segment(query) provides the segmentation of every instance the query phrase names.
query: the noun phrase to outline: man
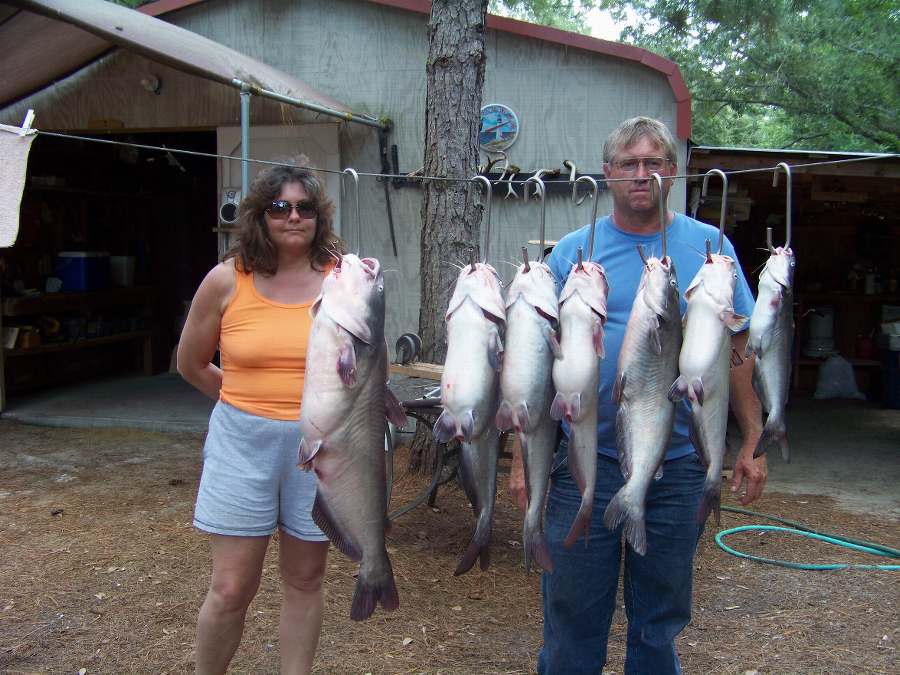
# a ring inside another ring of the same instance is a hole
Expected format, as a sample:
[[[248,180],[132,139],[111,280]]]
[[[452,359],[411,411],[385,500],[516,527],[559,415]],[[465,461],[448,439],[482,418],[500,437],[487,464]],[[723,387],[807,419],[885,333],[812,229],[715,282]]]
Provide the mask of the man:
[[[612,533],[604,527],[601,514],[624,482],[618,465],[615,435],[616,406],[611,396],[622,340],[642,271],[636,244],[658,255],[661,247],[658,205],[650,176],[654,172],[664,177],[677,175],[677,147],[668,129],[659,121],[640,116],[623,122],[609,137],[604,146],[604,173],[608,179],[634,179],[607,183],[613,199],[613,216],[600,219],[596,225],[594,259],[604,265],[610,288],[604,343],[606,355],[600,366],[597,480],[590,537],[587,546],[580,538],[568,552],[562,544],[580,505],[580,494],[566,465],[567,439],[561,440],[555,458],[545,520],[545,536],[556,569],[543,575],[544,643],[537,665],[540,673],[599,673],[606,661],[607,636],[614,611],[622,552],[621,527]],[[643,557],[627,547],[624,556],[624,597],[628,620],[626,673],[680,673],[680,666],[673,639],[690,620],[694,552],[703,526],[696,521],[706,472],[688,438],[690,408],[684,403],[678,405],[662,478],[650,485],[646,504],[647,550]],[[736,460],[732,492],[746,484],[740,503],[747,505],[760,496],[768,473],[764,456],[754,461],[752,453],[761,431],[761,408],[751,386],[752,360],[748,359],[730,371],[730,404],[742,430],[743,444]],[[703,263],[705,239],[717,242],[718,230],[686,216],[667,211],[667,254],[673,259],[682,293]],[[580,246],[587,255],[589,225],[562,238],[547,261],[562,287]],[[736,313],[750,316],[754,299],[739,268],[734,301]],[[521,454],[516,447],[511,482],[512,496],[521,507],[525,499]],[[743,355],[746,332],[732,336],[734,350]],[[732,244],[726,239],[722,253],[736,258]],[[666,195],[673,181],[664,181]]]

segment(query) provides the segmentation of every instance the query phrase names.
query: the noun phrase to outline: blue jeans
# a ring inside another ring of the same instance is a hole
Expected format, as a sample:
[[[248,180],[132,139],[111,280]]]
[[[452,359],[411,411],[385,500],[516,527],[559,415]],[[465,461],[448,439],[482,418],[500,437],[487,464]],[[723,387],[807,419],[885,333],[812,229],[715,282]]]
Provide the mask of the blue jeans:
[[[566,440],[561,441],[557,455],[545,514],[545,536],[554,564],[554,572],[542,575],[544,639],[537,668],[542,675],[600,673],[607,659],[607,639],[614,612],[622,550],[621,527],[612,533],[602,523],[605,508],[624,482],[617,461],[598,454],[597,479],[589,544],[580,538],[568,552],[562,546],[582,499],[565,462]],[[691,620],[693,558],[702,528],[696,521],[706,471],[695,454],[686,457],[665,462],[662,478],[651,485],[646,504],[647,554],[641,557],[627,546],[624,557],[624,598],[628,623],[625,673],[651,673],[657,675],[682,672],[673,639]]]

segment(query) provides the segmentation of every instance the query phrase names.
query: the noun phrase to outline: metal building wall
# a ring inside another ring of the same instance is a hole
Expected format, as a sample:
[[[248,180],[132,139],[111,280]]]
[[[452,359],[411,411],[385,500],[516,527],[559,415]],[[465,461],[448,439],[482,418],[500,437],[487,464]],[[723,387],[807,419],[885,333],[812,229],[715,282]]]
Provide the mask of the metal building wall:
[[[392,118],[396,126],[389,141],[398,145],[401,171],[408,172],[423,166],[423,152],[427,16],[358,0],[268,0],[261,2],[210,0],[165,17],[169,21],[252,56],[293,75],[360,112]],[[665,76],[638,63],[493,30],[487,32],[487,67],[483,103],[504,103],[517,111],[522,129],[518,140],[509,150],[510,161],[529,172],[539,168],[560,168],[564,158],[575,162],[580,172],[600,173],[603,140],[621,120],[636,115],[655,116],[675,130],[676,102]],[[237,91],[122,52],[115,52],[70,78],[5,110],[2,121],[16,124],[29,106],[36,109],[38,129],[102,129],[112,119],[126,130],[211,128],[240,124]],[[417,329],[419,296],[419,244],[421,193],[417,188],[390,189],[398,248],[396,261],[391,253],[383,185],[371,178],[361,178],[362,243],[354,241],[353,209],[343,208],[343,230],[351,248],[381,258],[385,268],[398,270],[386,277],[389,306],[387,332],[390,341],[403,332]],[[538,236],[539,203],[495,198],[492,221],[492,262],[517,259],[523,242]],[[373,173],[380,170],[377,133],[366,127],[343,124],[340,134],[342,165]],[[547,198],[547,238],[553,240],[589,221],[589,201],[577,208],[561,193]],[[251,116],[253,125],[321,123],[329,120],[254,97]],[[144,90],[139,82],[149,72],[161,78],[164,86],[158,96]],[[669,200],[679,210],[685,202],[684,183],[678,180]],[[604,194],[597,212],[607,214],[612,206]],[[508,279],[511,267],[499,264],[498,271]],[[680,166],[684,164],[685,142],[679,144]]]

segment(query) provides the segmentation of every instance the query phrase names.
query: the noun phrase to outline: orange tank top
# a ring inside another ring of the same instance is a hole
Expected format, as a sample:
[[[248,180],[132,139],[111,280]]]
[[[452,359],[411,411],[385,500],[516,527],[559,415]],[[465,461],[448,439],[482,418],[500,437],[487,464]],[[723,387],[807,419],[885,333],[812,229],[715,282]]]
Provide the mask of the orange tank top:
[[[281,420],[298,420],[305,373],[306,352],[312,324],[310,312],[312,301],[302,304],[283,304],[267,299],[256,290],[252,273],[244,273],[239,268],[236,272],[236,290],[222,316],[219,345],[223,375],[220,396],[221,400],[241,410],[264,417]]]

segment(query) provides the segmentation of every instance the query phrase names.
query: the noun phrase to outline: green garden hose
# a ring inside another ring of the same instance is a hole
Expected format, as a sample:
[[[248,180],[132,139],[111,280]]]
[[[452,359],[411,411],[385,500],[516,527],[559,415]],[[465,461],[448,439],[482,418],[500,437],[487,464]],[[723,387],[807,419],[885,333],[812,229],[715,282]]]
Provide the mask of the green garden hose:
[[[733,507],[722,506],[721,510],[770,520],[792,526],[785,527],[766,525],[751,525],[732,528],[718,532],[715,537],[716,544],[724,551],[734,556],[793,569],[816,570],[858,569],[867,570],[900,570],[900,564],[853,564],[845,563],[823,564],[801,563],[771,559],[740,552],[723,543],[724,538],[733,534],[746,531],[774,531],[800,535],[869,554],[900,560],[900,551],[880,544],[854,539],[840,535],[819,532],[801,523],[770,515]]]

